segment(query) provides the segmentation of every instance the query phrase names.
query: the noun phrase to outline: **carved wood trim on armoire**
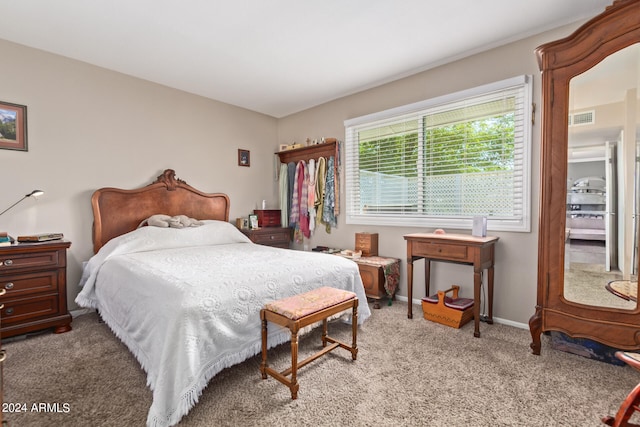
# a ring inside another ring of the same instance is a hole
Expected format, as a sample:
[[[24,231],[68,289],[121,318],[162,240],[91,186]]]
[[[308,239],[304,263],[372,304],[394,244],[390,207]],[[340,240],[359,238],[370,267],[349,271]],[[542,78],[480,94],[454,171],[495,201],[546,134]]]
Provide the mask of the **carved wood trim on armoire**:
[[[569,138],[569,120],[570,110],[573,106],[570,96],[571,80],[590,70],[606,58],[628,47],[637,48],[640,41],[640,0],[616,0],[602,13],[584,24],[568,37],[542,45],[535,51],[542,74],[542,123],[540,200],[537,305],[529,323],[532,339],[531,348],[534,354],[541,354],[541,332],[558,331],[573,337],[587,338],[618,349],[640,349],[640,311],[636,303],[627,309],[581,302],[570,299],[565,284],[565,265],[570,261],[565,247],[570,236],[566,218],[573,215],[567,205],[568,184]],[[637,226],[631,231],[626,231],[624,237],[632,240],[638,233]],[[637,278],[628,282],[634,287],[637,295]],[[631,128],[640,129],[640,125],[632,124]],[[638,188],[633,188],[634,194],[638,194]],[[602,282],[602,288],[604,292],[606,283]],[[624,209],[631,209],[631,202]]]

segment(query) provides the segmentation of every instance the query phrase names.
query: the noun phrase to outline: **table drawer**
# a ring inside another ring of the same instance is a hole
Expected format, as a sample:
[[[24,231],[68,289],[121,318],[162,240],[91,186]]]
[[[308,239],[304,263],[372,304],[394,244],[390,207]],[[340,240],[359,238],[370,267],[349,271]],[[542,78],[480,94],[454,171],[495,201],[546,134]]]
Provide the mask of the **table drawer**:
[[[0,255],[0,272],[16,270],[27,268],[31,269],[36,268],[43,268],[64,266],[59,256],[60,252],[56,250],[50,251],[43,251],[31,253],[24,253],[4,254]]]
[[[52,294],[50,295],[5,301],[1,312],[2,326],[7,327],[15,323],[19,323],[43,317],[55,315],[59,312],[59,294]]]
[[[468,257],[468,250],[467,246],[459,245],[436,243],[414,242],[412,251],[413,255],[437,259],[437,258],[465,261]]]
[[[58,293],[58,270],[52,270],[29,273],[4,275],[0,277],[0,289],[6,289],[6,294],[0,300],[5,300],[9,298],[38,293]]]

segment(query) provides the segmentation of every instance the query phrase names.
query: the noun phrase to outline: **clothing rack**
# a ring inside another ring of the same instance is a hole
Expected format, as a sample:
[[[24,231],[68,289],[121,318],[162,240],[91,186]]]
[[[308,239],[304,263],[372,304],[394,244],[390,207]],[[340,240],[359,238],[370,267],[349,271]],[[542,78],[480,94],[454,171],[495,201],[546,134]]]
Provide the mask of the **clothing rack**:
[[[307,162],[311,159],[317,160],[318,158],[323,157],[328,158],[332,156],[337,160],[334,163],[334,174],[336,174],[338,166],[337,157],[338,159],[337,152],[339,146],[337,141],[333,141],[289,150],[287,150],[274,153],[278,155],[281,163],[295,162],[296,164],[301,160]]]

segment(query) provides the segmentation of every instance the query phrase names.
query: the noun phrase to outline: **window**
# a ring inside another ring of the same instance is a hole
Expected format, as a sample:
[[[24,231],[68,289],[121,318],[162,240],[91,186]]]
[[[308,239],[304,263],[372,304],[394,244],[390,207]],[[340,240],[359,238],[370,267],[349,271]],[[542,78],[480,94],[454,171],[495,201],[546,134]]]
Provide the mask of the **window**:
[[[530,231],[530,183],[531,75],[514,78],[437,98],[345,121],[346,134],[345,145],[346,222],[352,224],[418,226],[471,229],[473,216],[487,216],[489,230]]]

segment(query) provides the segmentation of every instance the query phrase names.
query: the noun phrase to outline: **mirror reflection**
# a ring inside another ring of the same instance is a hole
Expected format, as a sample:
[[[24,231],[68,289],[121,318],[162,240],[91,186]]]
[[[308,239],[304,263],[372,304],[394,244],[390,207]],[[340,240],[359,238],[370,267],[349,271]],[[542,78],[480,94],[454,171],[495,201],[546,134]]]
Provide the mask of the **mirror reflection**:
[[[588,71],[571,79],[569,93],[567,201],[565,242],[565,282],[564,295],[567,300],[594,306],[633,309],[637,306],[638,282],[638,194],[640,187],[639,145],[640,141],[640,44],[635,44],[613,54]]]

